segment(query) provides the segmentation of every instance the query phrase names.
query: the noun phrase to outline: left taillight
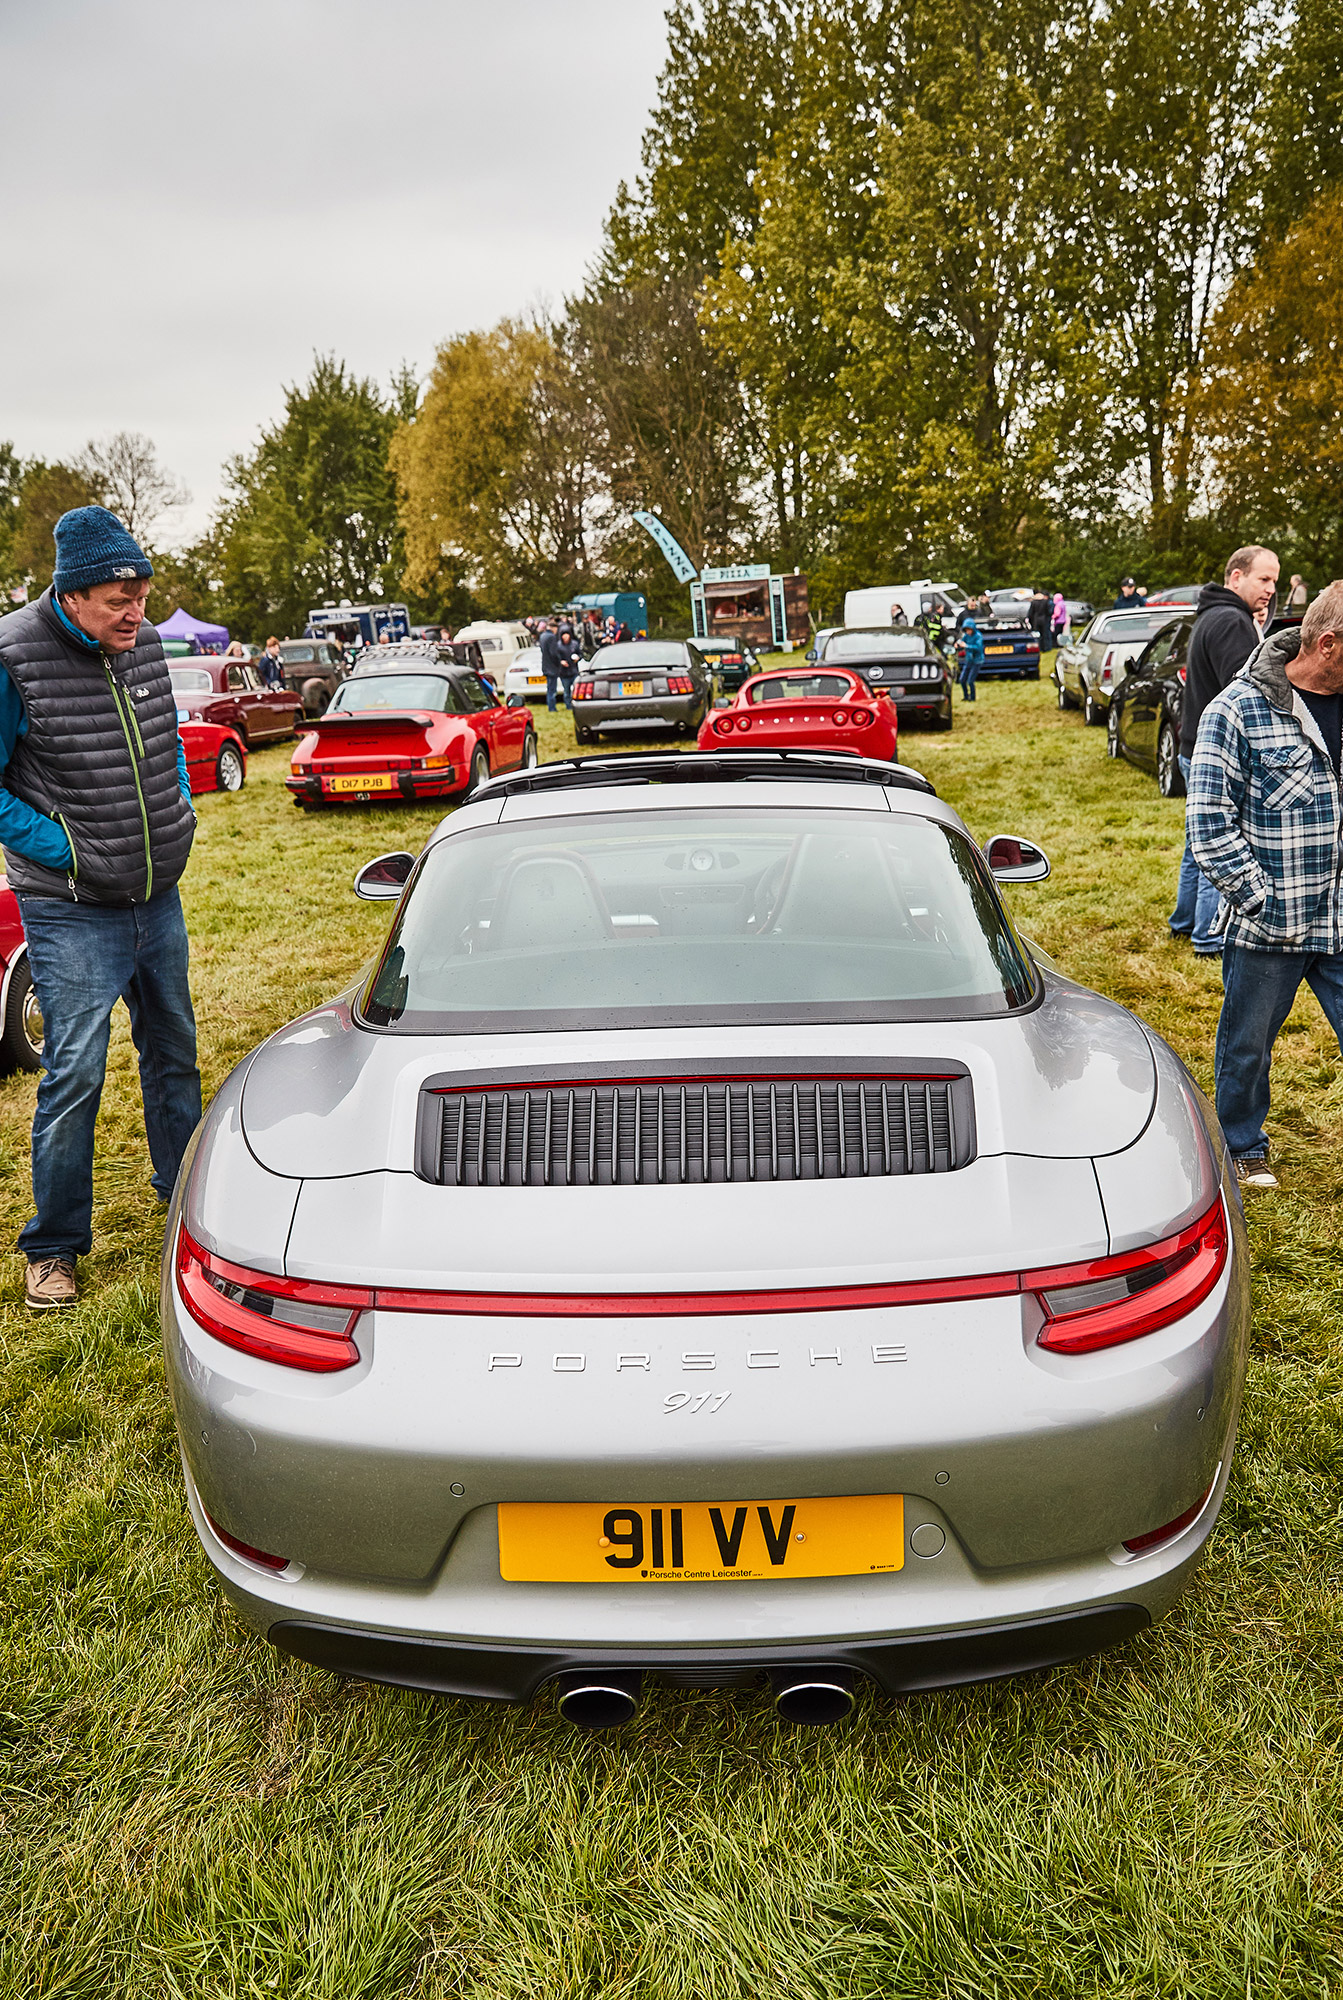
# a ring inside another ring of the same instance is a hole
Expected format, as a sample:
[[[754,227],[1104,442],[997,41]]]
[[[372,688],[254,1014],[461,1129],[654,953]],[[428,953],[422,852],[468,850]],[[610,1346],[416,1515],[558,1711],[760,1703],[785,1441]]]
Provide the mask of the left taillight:
[[[179,1232],[176,1261],[178,1289],[191,1316],[208,1332],[226,1345],[261,1358],[310,1372],[334,1372],[354,1365],[361,1356],[352,1336],[360,1313],[371,1308],[375,1299],[371,1289],[285,1278],[234,1265],[201,1248],[183,1227]]]
[[[1088,1263],[1022,1274],[1022,1290],[1034,1293],[1046,1317],[1036,1344],[1056,1353],[1078,1354],[1114,1346],[1161,1329],[1188,1314],[1212,1292],[1227,1266],[1229,1242],[1225,1211],[1220,1197],[1202,1218],[1178,1234],[1149,1247]]]

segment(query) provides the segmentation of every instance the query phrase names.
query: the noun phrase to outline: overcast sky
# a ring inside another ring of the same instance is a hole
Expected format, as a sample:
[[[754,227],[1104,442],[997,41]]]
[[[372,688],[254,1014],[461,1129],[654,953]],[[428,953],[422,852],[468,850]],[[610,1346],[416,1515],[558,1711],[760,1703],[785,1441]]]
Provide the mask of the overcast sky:
[[[167,539],[180,540],[203,527],[219,491],[221,464],[280,412],[282,384],[306,377],[314,351],[331,352],[383,381],[404,357],[424,376],[441,339],[578,288],[620,178],[632,178],[666,43],[661,0],[218,0],[0,0],[0,168],[9,234],[0,322],[0,432],[23,456],[64,457],[118,429],[146,432],[194,496]]]

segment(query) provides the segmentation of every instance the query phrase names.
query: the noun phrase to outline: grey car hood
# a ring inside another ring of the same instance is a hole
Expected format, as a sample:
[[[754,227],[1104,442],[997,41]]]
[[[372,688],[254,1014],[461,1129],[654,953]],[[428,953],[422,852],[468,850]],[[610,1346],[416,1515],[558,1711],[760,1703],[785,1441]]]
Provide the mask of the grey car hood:
[[[819,1067],[949,1058],[966,1064],[973,1081],[979,1158],[1007,1154],[1078,1160],[1120,1152],[1140,1137],[1153,1111],[1156,1075],[1152,1049],[1137,1019],[1121,1007],[1049,971],[1041,1005],[1016,1016],[971,1022],[549,1033],[484,1036],[409,1036],[374,1032],[358,1026],[345,999],[316,1010],[274,1035],[252,1059],[242,1093],[241,1122],[251,1154],[270,1173],[309,1180],[413,1169],[418,1099],[425,1081],[461,1071],[517,1070],[519,1081],[569,1073],[575,1063],[687,1062],[743,1057],[815,1060]]]

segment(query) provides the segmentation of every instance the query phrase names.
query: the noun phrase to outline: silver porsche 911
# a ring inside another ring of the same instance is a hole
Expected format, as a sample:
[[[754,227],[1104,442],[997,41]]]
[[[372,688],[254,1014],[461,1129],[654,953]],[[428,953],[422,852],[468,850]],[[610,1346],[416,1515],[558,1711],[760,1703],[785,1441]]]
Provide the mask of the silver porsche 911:
[[[383,856],[360,873],[358,890],[398,900],[386,945],[361,984],[276,1034],[235,1070],[204,1119],[170,1216],[162,1291],[166,1352],[193,1518],[205,1550],[246,1622],[300,1660],[384,1683],[518,1701],[549,1685],[574,1721],[601,1727],[633,1712],[643,1680],[767,1689],[786,1718],[834,1720],[864,1677],[893,1694],[979,1680],[1074,1659],[1136,1634],[1167,1610],[1203,1553],[1228,1480],[1249,1329],[1243,1222],[1214,1116],[1173,1052],[1131,1013],[1066,979],[1017,933],[994,880],[1037,880],[1049,865],[1029,841],[999,836],[984,853],[917,773],[849,756],[759,754],[586,760],[495,780],[437,829],[420,856]]]

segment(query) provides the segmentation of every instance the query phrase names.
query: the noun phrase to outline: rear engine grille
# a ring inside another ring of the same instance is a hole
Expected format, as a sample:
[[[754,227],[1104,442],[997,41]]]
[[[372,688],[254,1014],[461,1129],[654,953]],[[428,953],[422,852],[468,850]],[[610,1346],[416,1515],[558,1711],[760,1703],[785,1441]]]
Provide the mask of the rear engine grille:
[[[468,1187],[651,1185],[837,1179],[945,1172],[967,1165],[974,1156],[973,1109],[969,1076],[929,1077],[670,1079],[437,1090],[426,1101],[426,1114],[438,1124],[421,1156],[442,1185]]]

